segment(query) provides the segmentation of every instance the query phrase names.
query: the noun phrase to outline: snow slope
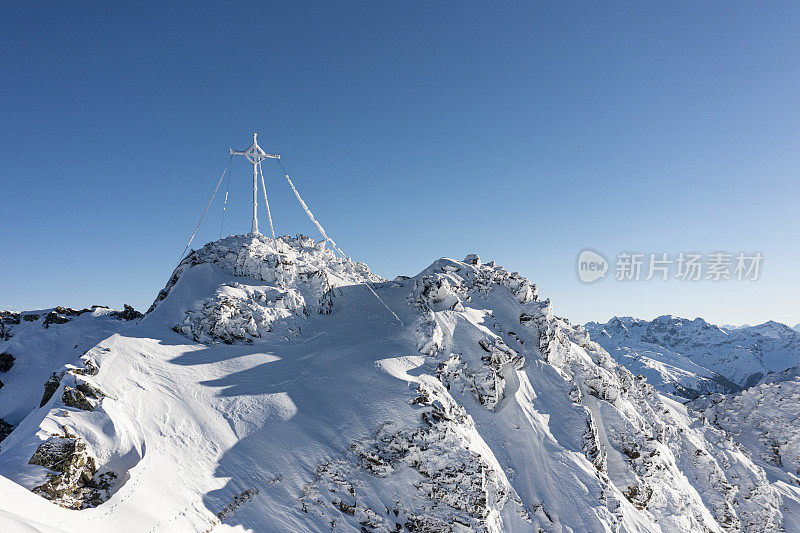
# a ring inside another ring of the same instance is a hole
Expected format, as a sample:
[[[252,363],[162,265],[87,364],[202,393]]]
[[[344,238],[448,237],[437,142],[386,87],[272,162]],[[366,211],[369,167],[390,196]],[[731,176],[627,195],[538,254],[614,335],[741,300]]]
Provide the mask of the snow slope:
[[[800,485],[800,400],[800,365],[782,372],[773,373],[764,378],[759,384],[734,395],[712,395],[695,400],[689,406],[717,426],[729,432],[739,442],[752,451],[752,456],[769,472],[775,474],[775,470],[783,470],[786,475],[776,477],[792,484]]]
[[[337,258],[321,244],[305,237],[272,239],[249,235],[227,237],[190,254],[179,266],[143,321],[101,340],[81,357],[82,364],[68,367],[47,405],[32,410],[4,442],[0,454],[0,523],[20,531],[258,531],[774,531],[797,523],[796,489],[773,483],[743,448],[718,427],[702,421],[620,365],[581,328],[555,316],[549,300],[540,301],[535,285],[519,275],[470,255],[463,261],[439,259],[417,276],[386,281],[371,273],[365,264]]]
[[[81,354],[106,337],[131,325],[131,321],[143,316],[131,308],[121,311],[95,305],[90,309],[79,310],[61,307],[43,310],[20,312],[0,311],[0,403],[0,424],[16,425],[34,409],[38,408],[43,397],[44,385],[55,371],[60,371],[65,364],[77,362]]]
[[[690,320],[671,316],[662,316],[650,321],[626,317],[615,317],[605,324],[589,323],[585,326],[595,340],[611,353],[614,358],[633,372],[645,375],[650,383],[665,392],[691,398],[704,394],[734,392],[755,384],[767,373],[781,371],[800,363],[800,333],[782,324],[772,321],[759,325],[726,330],[710,324],[701,319]]]

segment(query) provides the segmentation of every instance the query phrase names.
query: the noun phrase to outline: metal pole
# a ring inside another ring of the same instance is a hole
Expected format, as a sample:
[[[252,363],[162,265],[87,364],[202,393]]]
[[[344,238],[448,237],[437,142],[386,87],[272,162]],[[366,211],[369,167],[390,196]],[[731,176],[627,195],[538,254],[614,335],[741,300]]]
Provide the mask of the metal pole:
[[[256,235],[259,234],[257,215],[257,164],[254,160],[253,165],[253,206],[252,229],[252,233]]]
[[[253,166],[253,206],[252,233],[256,235],[260,234],[258,227],[257,212],[257,205],[258,175],[260,163],[264,158],[280,159],[280,155],[276,154],[269,154],[263,151],[257,143],[257,133],[253,133],[253,144],[246,150],[238,150],[230,149],[230,155],[240,155],[244,156],[250,161]]]

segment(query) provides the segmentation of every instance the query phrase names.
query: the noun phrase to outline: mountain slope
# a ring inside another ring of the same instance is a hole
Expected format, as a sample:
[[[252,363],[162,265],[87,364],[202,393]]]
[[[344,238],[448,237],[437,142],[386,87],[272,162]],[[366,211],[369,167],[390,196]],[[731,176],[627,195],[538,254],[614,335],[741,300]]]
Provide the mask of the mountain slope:
[[[2,429],[6,425],[16,425],[34,409],[39,407],[45,391],[45,384],[56,371],[60,371],[65,364],[77,362],[82,353],[110,335],[127,327],[142,315],[128,306],[122,311],[115,310],[100,306],[94,306],[90,309],[76,309],[60,307],[44,310],[20,312],[0,311],[0,441],[4,436]]]
[[[773,486],[762,469],[721,428],[699,422],[683,405],[662,396],[615,361],[583,331],[554,315],[549,300],[540,301],[535,286],[522,276],[470,255],[463,261],[440,259],[415,277],[384,281],[363,264],[337,258],[321,244],[305,237],[273,239],[252,235],[230,237],[207,245],[183,260],[143,321],[99,342],[83,356],[83,367],[68,368],[49,403],[28,415],[2,444],[0,474],[50,500],[0,482],[0,512],[29,524],[39,522],[61,531],[216,531],[235,526],[255,531],[708,531],[768,531],[793,524],[798,511],[795,489]]]
[[[782,372],[773,373],[764,378],[759,384],[734,395],[714,395],[698,399],[689,404],[690,409],[696,411],[715,425],[725,430],[751,451],[754,458],[769,472],[774,474],[781,469],[785,475],[776,476],[791,484],[800,485],[800,405],[800,365]]]
[[[768,373],[780,371],[800,363],[800,334],[784,325],[774,322],[728,330],[709,324],[701,319],[690,320],[671,316],[663,316],[650,321],[626,317],[616,317],[605,324],[589,323],[585,326],[595,340],[608,350],[616,360],[635,372],[647,376],[649,382],[662,391],[690,398],[709,393],[730,393],[755,384]]]

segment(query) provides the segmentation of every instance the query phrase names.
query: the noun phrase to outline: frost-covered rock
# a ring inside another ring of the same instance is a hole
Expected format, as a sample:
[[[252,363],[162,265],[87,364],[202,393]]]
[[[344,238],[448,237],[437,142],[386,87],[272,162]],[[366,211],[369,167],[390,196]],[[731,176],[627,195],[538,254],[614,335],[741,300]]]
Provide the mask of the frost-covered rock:
[[[403,531],[432,532],[466,530],[499,533],[505,530],[500,512],[506,504],[515,507],[519,517],[535,527],[514,490],[492,457],[485,457],[473,445],[479,438],[471,419],[452,399],[440,384],[418,385],[417,396],[410,402],[419,410],[421,422],[418,427],[404,429],[391,422],[385,423],[372,437],[353,443],[347,455],[319,465],[314,480],[304,487],[300,503],[305,512],[325,512],[333,514],[332,525],[341,521],[358,523],[363,530],[384,532]],[[403,492],[389,509],[384,502],[373,501],[364,494],[363,487],[368,484],[384,486],[388,489],[398,482],[409,485],[412,490]]]
[[[200,342],[207,343],[222,342],[230,344],[237,342],[250,342],[271,332],[281,324],[284,331],[289,330],[295,335],[300,335],[300,326],[296,323],[292,326],[291,317],[305,318],[308,313],[304,296],[297,290],[290,288],[282,290],[272,287],[251,286],[236,282],[221,286],[214,297],[200,301],[187,311],[183,322],[174,329]]]
[[[299,335],[301,322],[292,323],[291,317],[307,317],[310,313],[329,314],[333,311],[336,287],[381,282],[386,280],[371,273],[365,264],[340,257],[325,247],[325,241],[317,242],[307,237],[281,237],[275,240],[259,235],[233,236],[211,243],[196,251],[192,251],[177,267],[165,288],[161,291],[148,312],[152,312],[167,295],[186,271],[199,265],[213,265],[242,280],[221,285],[214,296],[194,303],[174,329],[200,342],[215,343],[251,342],[273,331],[276,324],[282,325],[281,336],[289,338]]]
[[[786,472],[789,481],[800,484],[800,410],[800,379],[797,366],[784,372],[772,374],[761,383],[736,394],[724,395],[717,394],[700,398],[690,403],[689,407],[715,426],[724,430],[749,450],[756,460],[777,467]]]

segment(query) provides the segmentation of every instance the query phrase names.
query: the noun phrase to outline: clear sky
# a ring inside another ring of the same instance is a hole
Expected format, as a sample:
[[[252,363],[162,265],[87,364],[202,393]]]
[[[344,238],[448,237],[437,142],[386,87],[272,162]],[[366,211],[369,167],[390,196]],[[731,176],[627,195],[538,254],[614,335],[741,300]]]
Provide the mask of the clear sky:
[[[554,304],[556,312],[576,322],[607,319],[614,315],[703,317],[716,323],[800,322],[800,30],[799,2],[606,3],[516,2],[263,2],[249,4],[35,3],[4,2],[0,14],[0,308],[20,309],[100,304],[146,308],[166,282],[226,162],[228,147],[248,147],[254,130],[265,149],[279,153],[305,199],[342,248],[386,277],[416,273],[440,256],[460,258],[471,251],[527,275]],[[602,252],[611,262],[619,252],[762,252],[761,278],[754,282],[614,281],[613,274],[589,286],[578,281],[575,258],[586,247]],[[274,165],[266,165],[265,174],[278,233],[315,234]],[[250,171],[244,161],[234,162],[225,234],[249,231]],[[216,201],[200,230],[194,247],[219,237],[222,202]]]

